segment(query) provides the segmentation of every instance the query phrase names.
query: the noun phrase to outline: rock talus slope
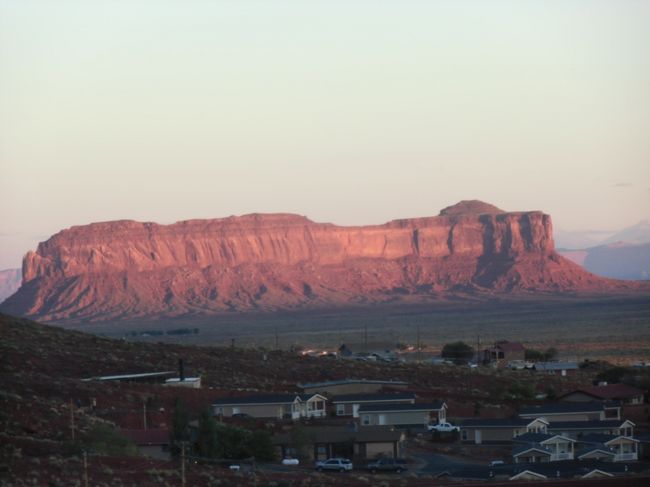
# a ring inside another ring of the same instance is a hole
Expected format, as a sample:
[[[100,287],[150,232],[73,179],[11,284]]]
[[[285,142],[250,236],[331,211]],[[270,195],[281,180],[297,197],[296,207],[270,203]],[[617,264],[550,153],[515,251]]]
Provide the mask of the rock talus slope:
[[[554,250],[551,217],[538,211],[508,213],[482,202],[466,201],[445,209],[436,217],[397,220],[378,226],[346,227],[312,222],[304,217],[288,214],[258,214],[210,220],[191,220],[168,225],[130,221],[117,221],[73,227],[56,234],[24,257],[22,288],[2,305],[2,311],[48,321],[113,319],[158,316],[174,316],[244,310],[272,310],[311,306],[330,306],[391,301],[420,302],[459,292],[517,293],[546,292],[623,292],[637,290],[639,285],[598,278],[558,255]]]

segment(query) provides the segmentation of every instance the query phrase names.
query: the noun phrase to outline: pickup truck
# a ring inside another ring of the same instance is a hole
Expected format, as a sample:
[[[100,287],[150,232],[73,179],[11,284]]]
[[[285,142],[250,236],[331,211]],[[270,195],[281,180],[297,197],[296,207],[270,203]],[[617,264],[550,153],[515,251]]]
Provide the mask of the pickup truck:
[[[427,429],[431,432],[435,431],[440,432],[456,432],[461,431],[459,427],[446,422],[439,422],[441,423],[427,425]]]
[[[379,471],[385,472],[388,471],[393,472],[400,473],[406,470],[406,463],[404,459],[382,458],[367,465],[367,470],[374,474]]]

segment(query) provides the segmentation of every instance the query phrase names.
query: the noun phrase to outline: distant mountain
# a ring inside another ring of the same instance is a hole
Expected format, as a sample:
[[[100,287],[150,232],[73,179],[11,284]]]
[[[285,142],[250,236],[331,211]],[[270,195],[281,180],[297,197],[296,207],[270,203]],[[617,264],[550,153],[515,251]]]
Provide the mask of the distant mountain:
[[[172,317],[230,312],[373,305],[377,303],[418,303],[472,296],[523,295],[593,293],[649,293],[650,285],[605,279],[596,276],[558,255],[554,248],[551,217],[539,211],[506,212],[480,201],[465,201],[444,209],[438,216],[397,220],[382,225],[346,227],[314,222],[302,216],[287,214],[257,214],[208,220],[193,220],[164,225],[123,220],[73,227],[56,234],[24,257],[24,281],[19,291],[1,305],[3,312],[57,322],[127,319],[139,317]]]
[[[554,238],[557,249],[584,249],[597,246],[601,244],[608,238],[615,233],[612,231],[590,230],[580,231],[570,231],[554,228]]]
[[[619,242],[642,244],[643,243],[650,243],[650,220],[643,220],[632,226],[626,228],[618,232],[602,241],[601,244],[609,244]]]
[[[0,303],[13,294],[18,290],[21,284],[22,278],[22,274],[21,269],[8,269],[6,270],[0,270]]]
[[[577,264],[582,266],[588,271],[600,276],[617,279],[646,280],[650,279],[650,243],[635,244],[631,243],[618,242],[611,244],[598,246],[580,250],[570,250],[558,249],[559,253]]]

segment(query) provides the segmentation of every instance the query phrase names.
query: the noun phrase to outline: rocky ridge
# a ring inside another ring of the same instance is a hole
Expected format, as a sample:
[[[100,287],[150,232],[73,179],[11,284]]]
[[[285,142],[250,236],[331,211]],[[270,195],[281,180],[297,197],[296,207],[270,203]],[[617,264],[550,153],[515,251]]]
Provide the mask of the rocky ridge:
[[[480,201],[465,201],[445,209],[436,217],[395,220],[382,225],[349,227],[313,222],[302,216],[287,214],[257,214],[208,220],[192,220],[165,225],[124,220],[78,226],[59,232],[23,258],[23,284],[18,292],[1,305],[4,312],[53,322],[219,313],[224,311],[273,310],[314,306],[321,307],[396,301],[417,302],[439,299],[454,293],[483,293],[648,292],[647,285],[598,278],[554,252],[551,217],[539,211],[506,212]]]

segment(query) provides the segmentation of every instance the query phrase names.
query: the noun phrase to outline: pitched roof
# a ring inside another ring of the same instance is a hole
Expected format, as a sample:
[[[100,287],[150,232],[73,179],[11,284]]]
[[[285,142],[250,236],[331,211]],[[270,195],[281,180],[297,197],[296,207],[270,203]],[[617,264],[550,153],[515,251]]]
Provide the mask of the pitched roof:
[[[564,395],[561,397],[565,397],[571,394],[578,393],[586,394],[599,399],[622,399],[635,397],[643,395],[643,391],[634,387],[623,384],[607,384],[609,385],[596,386],[581,388]]]
[[[334,403],[339,403],[373,401],[395,401],[414,400],[416,396],[414,393],[370,393],[366,394],[351,394],[339,395],[332,397],[331,402]]]
[[[525,445],[521,445],[513,448],[512,452],[512,456],[515,457],[521,455],[530,451],[534,451],[542,453],[545,455],[551,455],[550,451],[538,445],[527,444]]]
[[[558,434],[554,434],[534,433],[529,432],[515,437],[511,441],[518,443],[537,443],[541,444],[545,442],[554,438],[561,438],[567,441],[571,442],[575,442],[575,440],[566,437]]]
[[[615,456],[615,453],[609,449],[609,448],[602,444],[596,444],[592,445],[589,445],[576,451],[575,458],[579,459],[583,457],[592,453],[598,452],[610,456]]]
[[[397,403],[383,404],[362,404],[359,409],[359,413],[378,412],[384,412],[407,411],[413,412],[416,411],[434,411],[442,409],[446,404],[438,400],[437,402],[425,404],[413,404],[405,403],[401,404]]]
[[[530,470],[525,470],[521,472],[509,478],[511,479],[508,480],[518,480],[523,477],[530,476],[535,477],[541,479],[545,479],[549,478],[547,476],[537,472]]]
[[[591,413],[603,411],[605,406],[600,402],[569,402],[567,403],[553,403],[537,406],[532,406],[523,408],[520,413],[521,417],[551,415],[560,414],[583,413]]]

